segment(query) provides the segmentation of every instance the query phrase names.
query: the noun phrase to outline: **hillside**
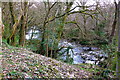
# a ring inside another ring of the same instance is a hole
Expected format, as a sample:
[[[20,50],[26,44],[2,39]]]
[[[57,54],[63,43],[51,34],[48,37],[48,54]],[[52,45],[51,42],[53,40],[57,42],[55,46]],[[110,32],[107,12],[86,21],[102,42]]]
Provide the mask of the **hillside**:
[[[31,51],[24,48],[11,47],[9,46],[10,47],[3,46],[2,49],[3,52],[1,53],[2,57],[2,65],[3,69],[2,74],[1,74],[3,78],[87,78],[91,77],[91,73],[87,71],[82,70],[74,65],[70,65],[54,59],[43,56],[39,54],[36,54]]]

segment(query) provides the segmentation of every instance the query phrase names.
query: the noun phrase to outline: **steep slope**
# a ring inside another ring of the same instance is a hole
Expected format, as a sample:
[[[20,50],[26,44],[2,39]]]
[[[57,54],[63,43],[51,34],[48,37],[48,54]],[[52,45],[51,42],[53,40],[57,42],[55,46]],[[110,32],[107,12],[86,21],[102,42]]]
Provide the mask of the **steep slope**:
[[[39,54],[36,54],[26,49],[22,48],[9,47],[9,48],[4,46],[3,48],[2,46],[2,66],[3,70],[1,75],[2,75],[3,78],[89,78],[91,75],[91,73],[80,69],[81,68],[75,67],[77,66],[67,64],[60,61],[57,61],[57,60],[46,57]]]

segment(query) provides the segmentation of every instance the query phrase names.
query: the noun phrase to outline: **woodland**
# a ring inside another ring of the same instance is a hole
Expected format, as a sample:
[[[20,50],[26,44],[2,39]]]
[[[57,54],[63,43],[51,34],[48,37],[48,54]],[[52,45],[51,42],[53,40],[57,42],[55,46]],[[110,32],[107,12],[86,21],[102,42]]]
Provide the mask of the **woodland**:
[[[96,78],[101,80],[103,79],[107,80],[116,78],[120,79],[120,14],[120,0],[116,1],[110,2],[112,0],[94,0],[91,2],[88,0],[75,0],[62,2],[58,1],[54,1],[52,2],[48,0],[43,2],[31,2],[27,1],[19,2],[0,2],[0,79],[4,79],[8,78],[14,79],[21,78],[37,78],[35,79],[44,78],[84,78]]]

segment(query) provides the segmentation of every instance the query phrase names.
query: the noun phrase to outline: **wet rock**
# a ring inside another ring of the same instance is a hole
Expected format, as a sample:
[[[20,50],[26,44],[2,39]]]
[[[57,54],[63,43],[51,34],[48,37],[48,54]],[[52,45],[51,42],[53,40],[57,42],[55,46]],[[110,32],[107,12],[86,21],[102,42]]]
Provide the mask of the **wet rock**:
[[[86,55],[83,55],[81,56],[84,60],[88,57]]]
[[[106,58],[102,58],[101,60],[100,58],[100,61],[104,61],[105,59]]]
[[[91,64],[95,64],[95,61],[86,60],[85,63]]]
[[[84,53],[80,53],[80,55],[84,55]]]
[[[91,47],[91,48],[93,51],[98,50],[100,49],[96,47]]]
[[[98,65],[100,61],[98,60],[96,60],[95,63],[95,65]]]
[[[87,53],[92,55],[93,53],[93,51],[90,51]]]
[[[99,59],[93,56],[89,56],[88,59],[88,60],[95,61]]]
[[[92,48],[90,47],[83,47],[83,50],[86,51],[92,51]]]

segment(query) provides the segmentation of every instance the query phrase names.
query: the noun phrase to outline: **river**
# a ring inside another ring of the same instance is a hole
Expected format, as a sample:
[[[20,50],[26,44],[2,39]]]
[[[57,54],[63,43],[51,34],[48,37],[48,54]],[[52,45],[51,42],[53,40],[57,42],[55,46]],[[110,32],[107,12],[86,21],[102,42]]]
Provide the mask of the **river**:
[[[66,40],[62,40],[60,41],[58,46],[60,47],[64,47],[63,46],[65,47],[59,52],[66,52],[65,53],[61,55],[60,59],[65,60],[66,60],[68,55],[73,59],[73,64],[78,64],[83,63],[94,64],[99,65],[99,63],[104,61],[104,60],[108,58],[108,54],[106,53],[102,50],[96,47],[87,46],[83,46],[79,44],[77,44],[74,42],[70,42]],[[32,39],[36,39],[40,40],[39,35],[40,37],[39,33],[41,33],[37,30],[33,32],[35,33],[32,38]],[[31,39],[32,30],[30,30],[26,36],[27,41],[28,40]],[[64,51],[67,50],[69,46],[70,47],[72,48],[67,52]]]
[[[64,48],[60,51],[63,52],[68,48],[66,47],[70,47],[73,49],[69,49],[69,54],[72,59],[73,57],[73,64],[78,64],[83,63],[94,64],[98,65],[99,63],[99,62],[103,61],[108,57],[107,53],[106,53],[102,50],[98,49],[100,48],[88,46],[83,46],[79,44],[77,44],[74,42],[69,42],[66,40],[61,40],[59,44],[59,48],[60,47],[64,46],[66,48]],[[67,54],[67,52],[65,52],[62,56],[61,58],[64,60],[66,60]]]

